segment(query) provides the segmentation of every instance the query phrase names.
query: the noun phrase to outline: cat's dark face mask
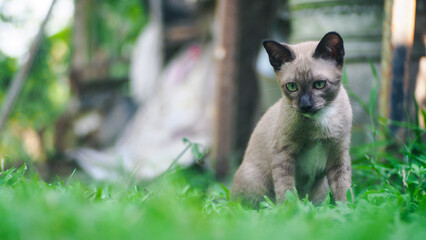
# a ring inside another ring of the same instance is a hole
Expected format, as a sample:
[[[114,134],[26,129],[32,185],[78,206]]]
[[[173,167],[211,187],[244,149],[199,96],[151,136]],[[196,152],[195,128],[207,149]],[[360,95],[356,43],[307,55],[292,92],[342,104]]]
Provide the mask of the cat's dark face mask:
[[[335,79],[331,80],[323,77],[319,77],[309,72],[304,74],[297,74],[298,78],[292,82],[288,82],[282,85],[282,89],[284,94],[292,108],[296,110],[302,114],[307,116],[315,114],[319,112],[336,98],[340,88],[340,81]],[[305,77],[301,76],[305,74]]]

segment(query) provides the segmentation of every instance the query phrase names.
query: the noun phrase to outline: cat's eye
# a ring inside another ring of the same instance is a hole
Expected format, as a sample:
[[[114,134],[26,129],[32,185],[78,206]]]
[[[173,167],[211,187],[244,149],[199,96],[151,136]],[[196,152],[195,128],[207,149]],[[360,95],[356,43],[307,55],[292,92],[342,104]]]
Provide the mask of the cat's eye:
[[[315,81],[313,86],[315,87],[313,88],[320,89],[321,89],[325,87],[326,83],[326,81],[322,80],[318,81]]]
[[[290,92],[294,92],[294,91],[298,90],[297,84],[292,82],[291,83],[287,83],[286,86],[286,87]]]

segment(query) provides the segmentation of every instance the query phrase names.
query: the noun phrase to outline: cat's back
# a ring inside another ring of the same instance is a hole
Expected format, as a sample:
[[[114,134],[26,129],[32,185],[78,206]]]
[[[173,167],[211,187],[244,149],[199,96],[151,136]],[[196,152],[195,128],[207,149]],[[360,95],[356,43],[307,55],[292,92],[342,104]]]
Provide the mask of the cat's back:
[[[282,98],[269,108],[261,118],[255,128],[250,138],[245,155],[244,162],[248,156],[255,156],[253,160],[257,157],[261,157],[265,158],[265,156],[269,155],[273,147],[273,143],[270,139],[274,139],[274,135],[276,134],[279,122],[282,106]],[[247,161],[251,161],[248,158]]]
[[[271,158],[271,152],[273,147],[273,143],[271,140],[274,136],[279,119],[282,99],[281,99],[268,109],[257,124],[250,138],[243,160],[236,173],[234,179],[234,185],[232,191],[233,198],[241,198],[247,204],[254,206],[259,202],[263,200],[263,196],[273,197],[272,191],[273,187],[270,164]]]
[[[266,111],[257,124],[249,140],[248,145],[245,152],[243,160],[236,174],[236,179],[238,179],[238,176],[245,175],[250,175],[256,172],[261,175],[266,175],[270,170],[269,164],[270,160],[271,153],[273,146],[273,142],[270,140],[274,137],[279,119],[282,100],[280,99]]]

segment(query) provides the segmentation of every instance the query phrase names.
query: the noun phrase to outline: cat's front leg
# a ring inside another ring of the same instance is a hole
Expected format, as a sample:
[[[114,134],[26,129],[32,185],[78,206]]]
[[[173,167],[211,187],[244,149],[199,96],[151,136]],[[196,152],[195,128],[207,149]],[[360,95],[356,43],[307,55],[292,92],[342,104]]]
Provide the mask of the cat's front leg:
[[[346,203],[347,199],[346,195],[347,191],[351,186],[351,162],[348,148],[340,151],[335,152],[330,158],[326,168],[326,176],[332,191],[333,197],[335,201],[339,201],[345,203]]]
[[[283,203],[286,199],[286,193],[288,189],[293,193],[296,186],[295,183],[295,178],[296,166],[295,159],[294,155],[286,153],[282,151],[273,155],[272,162],[272,176],[274,185],[274,189],[277,203]]]

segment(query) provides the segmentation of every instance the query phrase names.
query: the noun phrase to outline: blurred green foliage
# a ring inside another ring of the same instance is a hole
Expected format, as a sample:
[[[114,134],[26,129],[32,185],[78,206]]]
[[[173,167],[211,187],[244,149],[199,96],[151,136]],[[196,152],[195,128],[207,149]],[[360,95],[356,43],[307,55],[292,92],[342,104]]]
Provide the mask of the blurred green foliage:
[[[16,59],[9,57],[0,51],[0,68],[1,72],[0,77],[0,90],[1,90],[0,94],[0,99],[2,102],[6,92],[7,91],[5,91],[8,87],[13,77],[13,74],[16,72],[17,68],[17,63]]]
[[[109,70],[110,77],[122,77],[128,75],[129,65],[129,58],[132,53],[134,43],[143,27],[148,21],[148,16],[140,0],[117,1],[113,0],[103,1],[105,0],[95,0],[88,5],[87,18],[89,24],[86,29],[88,34],[89,48],[88,54],[89,59],[95,58],[94,54],[101,53],[108,58],[111,64]]]
[[[29,162],[35,158],[39,160],[44,160],[55,152],[53,148],[55,125],[58,118],[64,111],[71,94],[68,79],[70,69],[71,55],[73,48],[72,38],[73,30],[73,23],[53,35],[46,37],[43,41],[22,91],[11,113],[8,123],[0,141],[0,155],[7,156],[10,162]],[[138,35],[148,20],[145,10],[139,0],[119,1],[110,0],[106,1],[95,0],[91,2],[89,12],[88,19],[89,47],[87,54],[91,56],[101,50],[106,61],[110,63],[108,77],[127,77],[129,68],[129,59],[133,46]],[[13,77],[17,72],[19,68],[18,60],[10,57],[0,51],[0,104],[2,103]],[[15,25],[22,24],[22,16],[7,16],[0,13],[0,22]],[[33,150],[29,150],[27,145],[32,145]],[[40,154],[34,154],[34,150],[40,152]],[[8,0],[2,4],[9,4]],[[34,141],[38,142],[35,146]]]
[[[31,71],[27,78],[20,95],[14,106],[3,134],[0,145],[0,153],[7,156],[14,161],[29,161],[30,157],[23,145],[23,141],[25,137],[25,131],[31,130],[33,132],[43,134],[43,137],[51,139],[40,139],[42,147],[52,148],[51,144],[47,144],[52,141],[55,122],[58,116],[63,112],[69,97],[69,88],[67,80],[67,75],[70,52],[70,36],[71,29],[68,27],[57,33],[44,39],[41,47],[34,61]],[[14,75],[18,69],[17,60],[0,53],[0,83],[1,87],[0,92],[0,102],[3,102]],[[42,149],[43,152],[48,149]],[[50,146],[43,146],[46,144]]]
[[[355,190],[359,193],[385,184],[390,191],[407,193],[413,202],[420,202],[426,200],[426,131],[420,127],[417,115],[414,119],[410,119],[407,113],[407,122],[402,122],[394,121],[380,116],[376,113],[377,105],[379,78],[373,64],[370,62],[374,84],[373,88],[371,89],[369,101],[365,103],[351,91],[349,86],[345,86],[348,90],[349,95],[361,105],[370,118],[370,123],[366,128],[366,133],[369,139],[366,143],[351,147],[351,152],[353,171],[353,182],[362,187],[355,187]],[[405,133],[403,138],[393,130],[396,126]],[[347,78],[346,71],[344,71],[343,82],[347,84]]]
[[[67,73],[69,61],[70,49],[69,45],[70,41],[70,28],[67,28],[58,33],[45,39],[41,48],[35,59],[30,75],[29,75],[22,92],[14,108],[11,119],[13,121],[18,121],[21,126],[26,127],[31,127],[36,130],[53,125],[57,118],[63,110],[69,95],[69,89],[67,81]]]

